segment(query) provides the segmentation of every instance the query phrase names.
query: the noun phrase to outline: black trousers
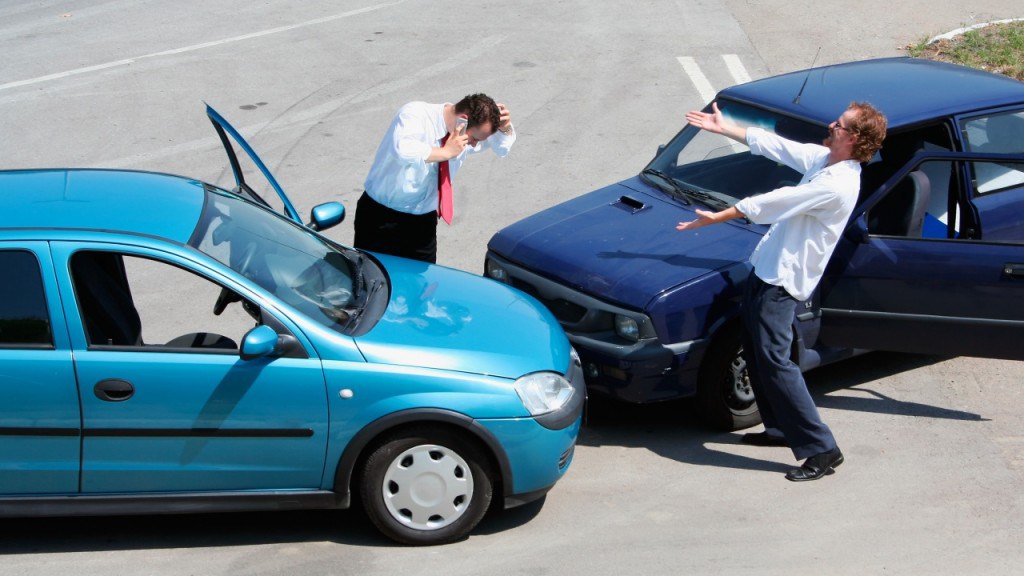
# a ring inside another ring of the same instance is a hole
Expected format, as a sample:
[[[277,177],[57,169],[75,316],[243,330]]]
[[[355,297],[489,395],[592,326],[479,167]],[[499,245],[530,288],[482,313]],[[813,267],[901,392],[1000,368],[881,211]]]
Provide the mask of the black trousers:
[[[790,359],[793,340],[793,324],[797,303],[783,288],[767,284],[752,272],[748,279],[742,314],[745,326],[743,347],[752,387],[766,431],[773,436],[784,436],[797,459],[803,459],[836,448],[836,442],[830,429],[822,420],[807,387],[799,367]]]
[[[398,256],[436,264],[437,240],[436,234],[438,217],[436,212],[419,215],[410,214],[394,210],[379,203],[364,192],[358,201],[354,223],[355,235],[353,243],[355,248]]]

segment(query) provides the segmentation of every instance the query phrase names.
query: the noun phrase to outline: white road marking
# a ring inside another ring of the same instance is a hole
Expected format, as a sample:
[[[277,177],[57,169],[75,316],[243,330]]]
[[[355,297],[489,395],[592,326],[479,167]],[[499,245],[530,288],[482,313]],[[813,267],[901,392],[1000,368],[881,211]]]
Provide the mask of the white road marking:
[[[737,55],[733,54],[724,54],[722,57],[730,73],[737,84],[743,84],[751,81],[751,78]]]
[[[705,102],[710,102],[715,99],[717,92],[700,68],[693,57],[676,57]],[[737,55],[731,54],[721,55],[729,71],[736,83],[744,83],[752,80]],[[738,153],[746,150],[746,146],[722,135],[723,142]]]
[[[709,102],[715,98],[716,92],[707,78],[701,70],[693,57],[677,57],[679,62],[699,93],[703,102]]]
[[[144,55],[42,76],[29,79],[0,84],[0,91],[98,71],[131,64],[139,60],[186,53],[231,43],[252,39],[325,23],[375,11],[396,5],[406,0],[397,0],[389,3],[379,4],[299,23],[251,33],[224,39],[187,46]]]

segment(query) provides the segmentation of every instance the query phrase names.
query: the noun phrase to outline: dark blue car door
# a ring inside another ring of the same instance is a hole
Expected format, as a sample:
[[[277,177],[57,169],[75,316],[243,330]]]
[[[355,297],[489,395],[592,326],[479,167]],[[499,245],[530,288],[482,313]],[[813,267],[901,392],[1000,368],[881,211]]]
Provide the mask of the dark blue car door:
[[[918,353],[1024,359],[1024,245],[1024,225],[1019,214],[1012,218],[1000,211],[988,210],[972,193],[977,172],[1014,170],[1013,162],[1007,168],[1005,155],[958,153],[920,153],[856,209],[821,284],[822,312],[821,342],[826,345]]]

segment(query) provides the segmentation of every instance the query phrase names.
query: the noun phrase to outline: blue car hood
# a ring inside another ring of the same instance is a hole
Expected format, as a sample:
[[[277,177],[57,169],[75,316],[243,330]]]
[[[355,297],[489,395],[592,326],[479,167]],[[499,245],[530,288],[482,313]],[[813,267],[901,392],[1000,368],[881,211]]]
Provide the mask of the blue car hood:
[[[465,272],[405,259],[375,254],[386,269],[391,281],[390,301],[382,319],[368,332],[354,340],[368,362],[442,369],[512,378],[542,370],[567,371],[570,363],[570,345],[561,327],[548,310],[530,296],[497,282]]]
[[[686,205],[649,186],[638,178],[633,178],[576,198],[533,215],[498,232],[488,243],[491,251],[532,271],[601,299],[641,310],[660,293],[710,272],[747,259],[766,229],[740,221],[683,232],[675,230],[676,223],[696,219],[694,208],[709,209],[699,204]]]

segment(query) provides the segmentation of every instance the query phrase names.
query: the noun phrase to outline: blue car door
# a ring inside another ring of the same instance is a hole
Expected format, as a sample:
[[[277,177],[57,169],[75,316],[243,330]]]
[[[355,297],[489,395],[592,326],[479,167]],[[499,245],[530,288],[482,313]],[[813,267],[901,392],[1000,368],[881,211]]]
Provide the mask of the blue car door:
[[[1006,214],[980,210],[976,200],[967,191],[973,187],[971,173],[1005,170],[1005,158],[990,155],[957,153],[922,153],[854,212],[854,216],[828,268],[821,287],[822,307],[821,341],[826,345],[932,354],[1024,359],[1024,228],[1024,221],[1018,213],[1008,226]],[[887,195],[906,195],[900,202],[883,201]],[[895,207],[897,214],[878,213]],[[998,226],[988,226],[998,217]]]
[[[0,285],[0,495],[19,495],[72,494],[78,491],[80,459],[80,410],[71,353],[47,246],[42,242],[23,242],[15,244],[0,242],[0,265],[4,278]]]
[[[305,352],[288,357],[241,359],[238,346],[245,332],[259,322],[304,341],[296,329],[255,302],[252,294],[240,289],[242,300],[217,316],[211,311],[222,289],[231,287],[206,275],[211,271],[195,266],[187,257],[154,249],[96,244],[54,243],[55,268],[68,271],[60,280],[65,313],[68,317],[82,404],[82,493],[182,492],[240,490],[317,489],[321,484],[327,440],[327,409],[321,361]]]

